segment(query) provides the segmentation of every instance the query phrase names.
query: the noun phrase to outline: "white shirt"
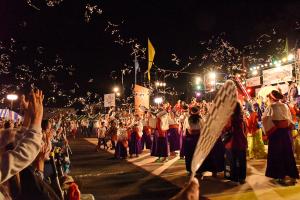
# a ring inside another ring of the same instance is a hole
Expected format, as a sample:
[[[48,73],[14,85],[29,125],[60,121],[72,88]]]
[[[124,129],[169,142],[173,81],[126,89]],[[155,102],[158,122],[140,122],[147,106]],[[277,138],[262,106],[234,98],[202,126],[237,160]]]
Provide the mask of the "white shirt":
[[[99,127],[99,130],[97,134],[98,134],[97,137],[100,138],[105,138],[106,128],[105,127],[101,127],[100,129]]]

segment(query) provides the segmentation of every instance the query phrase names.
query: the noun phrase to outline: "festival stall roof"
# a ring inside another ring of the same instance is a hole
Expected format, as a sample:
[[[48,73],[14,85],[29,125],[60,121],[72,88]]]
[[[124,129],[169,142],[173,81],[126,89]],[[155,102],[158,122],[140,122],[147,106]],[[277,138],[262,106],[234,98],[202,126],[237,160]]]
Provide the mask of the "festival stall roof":
[[[13,120],[15,122],[19,120],[22,120],[23,118],[22,116],[15,112],[11,110],[7,109],[0,109],[0,117],[5,119],[8,120]]]

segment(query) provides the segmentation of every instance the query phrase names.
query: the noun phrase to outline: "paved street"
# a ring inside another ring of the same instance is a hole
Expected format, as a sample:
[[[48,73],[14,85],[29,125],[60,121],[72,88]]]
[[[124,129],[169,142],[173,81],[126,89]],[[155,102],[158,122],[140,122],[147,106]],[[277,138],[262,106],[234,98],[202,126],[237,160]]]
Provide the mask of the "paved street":
[[[165,163],[154,163],[156,158],[149,156],[149,151],[145,151],[139,158],[134,158],[126,160],[113,160],[113,152],[107,151],[95,152],[96,138],[88,138],[86,139],[79,139],[75,141],[71,141],[71,146],[73,151],[72,162],[72,175],[78,182],[82,193],[92,193],[97,200],[106,199],[135,199],[167,199],[176,194],[188,179],[185,169],[184,161],[178,158],[174,158]],[[223,200],[228,199],[232,200],[237,199],[267,199],[278,200],[283,199],[296,200],[300,200],[300,186],[299,182],[296,186],[285,187],[277,186],[264,176],[266,160],[250,160],[248,164],[246,184],[238,186],[233,185],[227,181],[222,179],[223,174],[218,178],[212,178],[208,172],[200,182],[201,188],[201,199]],[[298,160],[298,168],[300,168],[300,163]]]

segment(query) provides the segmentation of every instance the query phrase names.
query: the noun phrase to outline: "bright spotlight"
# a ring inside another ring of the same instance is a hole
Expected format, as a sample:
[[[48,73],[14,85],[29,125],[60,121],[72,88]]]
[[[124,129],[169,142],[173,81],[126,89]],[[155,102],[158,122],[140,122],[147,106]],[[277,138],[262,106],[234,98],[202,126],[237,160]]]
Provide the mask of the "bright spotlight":
[[[285,56],[283,59],[282,57],[282,61],[284,64],[287,60],[287,58]]]
[[[157,104],[161,104],[163,101],[162,97],[156,97],[154,100],[155,103]]]
[[[116,95],[117,96],[119,97],[120,96],[120,92],[117,92]]]
[[[210,72],[209,75],[210,80],[211,79],[215,79],[216,77],[216,73],[214,72]]]
[[[196,94],[196,97],[200,97],[201,95],[200,91],[199,93],[198,91]]]
[[[253,72],[252,70],[252,75],[257,75],[259,73],[257,72],[259,71],[255,70]]]
[[[195,80],[196,84],[200,84],[201,80],[201,77],[196,77]]]
[[[294,59],[294,55],[293,54],[289,54],[287,59],[288,61],[292,61]]]
[[[18,99],[18,96],[14,94],[8,94],[7,97],[8,100],[13,101]]]
[[[113,90],[113,92],[117,93],[118,91],[119,93],[119,88],[118,87],[114,87]]]

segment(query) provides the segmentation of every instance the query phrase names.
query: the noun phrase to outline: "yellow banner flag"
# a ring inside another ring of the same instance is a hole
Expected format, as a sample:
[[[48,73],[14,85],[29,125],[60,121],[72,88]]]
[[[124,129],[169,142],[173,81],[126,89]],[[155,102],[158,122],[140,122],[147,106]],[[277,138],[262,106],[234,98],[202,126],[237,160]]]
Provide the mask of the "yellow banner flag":
[[[153,62],[155,54],[155,50],[150,40],[149,39],[148,37],[148,79],[150,82],[150,72]]]

